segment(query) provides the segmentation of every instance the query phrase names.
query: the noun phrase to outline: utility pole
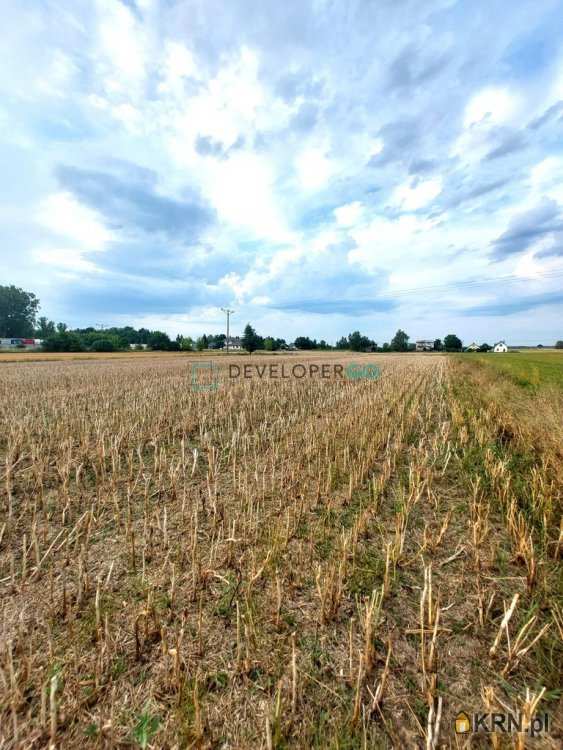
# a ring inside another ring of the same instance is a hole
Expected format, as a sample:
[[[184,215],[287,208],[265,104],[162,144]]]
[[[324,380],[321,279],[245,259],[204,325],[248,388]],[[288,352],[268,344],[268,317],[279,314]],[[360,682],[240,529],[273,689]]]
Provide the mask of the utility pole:
[[[221,308],[221,310],[225,313],[227,317],[226,336],[226,346],[227,354],[229,351],[229,335],[230,337],[229,331],[230,315],[234,313],[236,311],[225,308]]]

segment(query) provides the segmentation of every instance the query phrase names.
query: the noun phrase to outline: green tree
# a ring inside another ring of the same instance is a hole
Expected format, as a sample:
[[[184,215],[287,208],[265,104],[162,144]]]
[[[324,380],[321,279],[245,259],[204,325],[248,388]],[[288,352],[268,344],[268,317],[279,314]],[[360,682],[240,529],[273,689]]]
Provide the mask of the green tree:
[[[358,352],[371,350],[375,347],[375,343],[366,336],[362,335],[358,330],[348,335],[348,348],[352,351]]]
[[[555,348],[558,349],[563,349],[563,340],[558,340],[555,345]]]
[[[403,331],[400,328],[396,333],[391,342],[390,347],[393,351],[403,352],[408,350],[408,346],[409,336]]]
[[[51,352],[79,352],[84,350],[84,346],[81,339],[77,334],[65,331],[62,331],[48,338],[43,341],[43,350]]]
[[[226,335],[222,333],[218,334],[213,335],[213,334],[206,336],[207,340],[207,348],[212,349],[221,349],[224,347],[226,340]]]
[[[443,347],[443,346],[442,342],[440,338],[435,339],[433,346],[435,352],[436,351],[442,351]]]
[[[148,329],[144,328],[140,328],[137,332],[136,342],[139,343],[148,344],[150,335],[151,333]]]
[[[113,340],[109,338],[100,338],[93,341],[90,346],[90,350],[94,352],[112,352],[116,350],[116,348]]]
[[[479,351],[483,352],[487,352],[491,350],[492,348],[492,346],[487,343],[482,343],[479,348]]]
[[[92,348],[93,344],[98,341],[111,342],[113,349],[106,351],[113,351],[121,349],[129,348],[127,342],[119,336],[109,332],[110,328],[108,331],[102,331],[93,329],[73,330],[72,333],[78,335],[86,348]],[[102,348],[97,351],[104,351]]]
[[[274,351],[275,347],[275,340],[271,337],[266,337],[264,340],[264,349],[267,351]]]
[[[204,334],[197,339],[196,343],[196,347],[198,351],[202,351],[208,348],[208,339],[207,335]]]
[[[192,351],[194,347],[194,343],[192,338],[188,336],[188,337],[179,336],[179,342],[181,351]]]
[[[35,295],[13,285],[8,286],[0,286],[0,338],[18,337],[26,338],[34,335],[36,316],[39,305],[39,301]]]
[[[304,350],[311,350],[317,348],[317,341],[306,336],[300,336],[295,339],[294,344],[297,349]]]
[[[448,351],[461,351],[462,347],[462,342],[456,335],[452,334],[448,334],[444,339],[444,348]]]
[[[158,331],[153,331],[150,336],[148,342],[149,347],[153,350],[170,350],[172,341],[171,343],[169,336],[166,333]]]
[[[56,331],[55,324],[53,321],[49,321],[44,315],[38,319],[37,326],[35,333],[36,337],[42,339],[55,335]]]
[[[253,327],[248,323],[245,328],[242,336],[241,341],[243,348],[251,354],[254,351],[262,347],[263,343],[263,339],[258,335]]]

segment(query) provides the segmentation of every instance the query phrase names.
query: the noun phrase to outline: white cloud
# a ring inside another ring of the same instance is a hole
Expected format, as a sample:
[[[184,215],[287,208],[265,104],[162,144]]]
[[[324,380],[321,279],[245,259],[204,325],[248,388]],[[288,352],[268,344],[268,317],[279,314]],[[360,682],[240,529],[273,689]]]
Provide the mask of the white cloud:
[[[334,210],[334,214],[338,225],[344,227],[354,226],[361,219],[363,212],[363,206],[361,202],[356,201],[351,203],[341,206]]]
[[[461,158],[464,163],[472,166],[479,163],[488,152],[495,146],[494,135],[495,129],[508,124],[519,126],[517,115],[521,112],[523,100],[521,96],[505,87],[488,87],[475,94],[466,105],[464,113],[463,129],[450,147],[450,154]]]
[[[47,248],[43,249],[38,249],[33,252],[33,256],[38,262],[55,267],[62,270],[89,273],[96,272],[99,270],[94,263],[84,258],[81,251],[75,248]]]
[[[270,297],[263,295],[262,296],[258,296],[254,297],[250,300],[250,304],[252,305],[256,305],[263,306],[267,305],[272,301]]]
[[[383,138],[378,138],[371,141],[369,147],[368,153],[370,158],[376,156],[383,151],[384,143]]]
[[[78,242],[82,248],[92,251],[100,251],[105,249],[107,244],[114,238],[111,231],[107,229],[98,215],[95,211],[79,203],[69,192],[58,192],[49,196],[40,203],[35,218],[40,225],[60,236]]]
[[[536,200],[541,196],[547,196],[563,204],[563,158],[558,156],[551,156],[546,158],[530,169],[530,182],[533,195],[532,200]]]
[[[55,50],[49,63],[46,70],[40,72],[37,78],[37,87],[41,93],[51,96],[63,98],[73,83],[79,71],[78,67],[71,58],[60,50]]]
[[[358,246],[348,252],[348,260],[353,263],[358,263],[368,270],[376,270],[380,268],[395,268],[408,257],[412,259],[416,252],[417,245],[421,245],[416,235],[422,232],[428,233],[433,225],[429,220],[406,214],[396,219],[389,219],[382,216],[378,216],[365,226],[350,231],[350,236]]]
[[[474,125],[484,122],[488,124],[500,124],[505,122],[510,119],[516,112],[518,105],[518,100],[517,96],[506,88],[496,87],[490,87],[482,90],[471,98],[466,107],[464,117],[464,126],[468,128]]]
[[[406,211],[413,211],[423,207],[435,199],[442,192],[442,182],[441,178],[436,178],[418,182],[411,180],[397,187],[393,192],[391,196],[391,201]]]
[[[176,139],[176,145],[187,143],[191,146],[198,135],[208,137],[220,143],[226,148],[231,146],[242,136],[248,135],[254,131],[259,110],[266,102],[266,95],[262,86],[258,79],[259,59],[257,54],[248,48],[242,48],[237,56],[227,61],[219,70],[216,76],[208,80],[206,85],[194,96],[187,98],[183,94],[171,123]]]
[[[305,190],[315,190],[321,188],[327,184],[334,171],[334,167],[327,157],[326,150],[320,147],[314,147],[305,150],[298,155],[295,161],[295,165],[300,185]]]
[[[201,80],[200,69],[195,59],[193,54],[184,44],[173,41],[167,41],[165,45],[161,70],[162,81],[158,84],[158,91],[161,96],[169,96],[179,98],[185,96],[184,82],[188,79]]]
[[[102,75],[105,80],[105,86],[108,92],[131,95],[130,87],[137,87],[144,81],[146,69],[146,39],[144,27],[138,22],[133,13],[126,5],[115,0],[97,0],[96,4],[99,16],[98,25],[98,45],[96,53],[100,60]]]
[[[221,220],[237,227],[244,227],[258,236],[279,240],[288,236],[288,230],[275,196],[275,172],[271,161],[264,157],[250,152],[238,151],[226,160],[210,162],[207,174],[204,178],[204,192],[218,213]]]

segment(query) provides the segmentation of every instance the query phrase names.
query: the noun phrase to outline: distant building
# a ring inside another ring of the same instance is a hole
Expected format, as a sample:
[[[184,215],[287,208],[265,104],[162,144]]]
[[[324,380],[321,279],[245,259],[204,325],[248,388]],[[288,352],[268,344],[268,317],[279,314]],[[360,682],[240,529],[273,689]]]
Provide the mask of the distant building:
[[[131,349],[135,350],[140,347],[144,350],[148,350],[148,344],[144,343],[132,343],[129,345]]]
[[[418,340],[415,345],[415,349],[417,352],[430,351],[434,351],[434,341],[430,340]]]
[[[508,347],[505,342],[506,341],[502,340],[494,344],[493,348],[493,352],[499,353],[503,353],[508,352]]]
[[[42,339],[13,337],[14,338],[0,338],[0,349],[21,349],[32,350],[40,348],[42,344]]]
[[[228,350],[242,350],[243,348],[240,337],[238,336],[233,337],[231,336],[228,340]],[[226,338],[222,347],[225,351],[227,348],[227,340]]]
[[[471,344],[466,347],[465,351],[477,351],[480,349],[480,345],[475,342],[472,342]]]

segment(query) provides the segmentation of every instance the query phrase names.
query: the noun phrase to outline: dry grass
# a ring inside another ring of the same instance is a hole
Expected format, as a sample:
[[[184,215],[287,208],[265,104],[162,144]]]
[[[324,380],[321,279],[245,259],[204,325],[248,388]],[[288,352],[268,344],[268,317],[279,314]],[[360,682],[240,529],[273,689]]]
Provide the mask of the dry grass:
[[[448,358],[410,355],[365,357],[383,368],[379,381],[324,379],[224,382],[216,392],[192,389],[188,357],[135,355],[106,361],[15,364],[2,370],[0,383],[2,484],[0,531],[0,746],[8,748],[130,747],[272,748],[465,747],[452,731],[456,712],[501,704],[557,713],[563,619],[556,597],[562,459],[550,440],[532,444],[535,423],[517,429],[519,403],[498,403],[494,383],[478,382]],[[557,747],[560,729],[555,723],[552,737],[532,741],[534,747]],[[307,356],[311,362],[359,360],[322,353]],[[229,358],[232,362],[268,363],[270,357]]]
[[[88,352],[52,352],[17,350],[15,351],[0,351],[0,362],[27,363],[44,361],[45,362],[54,362],[58,361],[65,362],[82,360],[104,362],[111,360],[133,360],[147,364],[154,361],[165,359],[183,359],[197,357],[203,357],[209,360],[209,352],[181,352],[133,351],[135,350],[102,353]],[[221,352],[213,356],[223,356],[227,353]]]

